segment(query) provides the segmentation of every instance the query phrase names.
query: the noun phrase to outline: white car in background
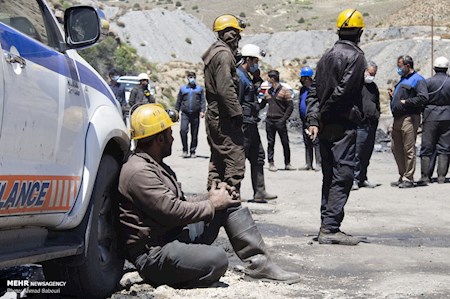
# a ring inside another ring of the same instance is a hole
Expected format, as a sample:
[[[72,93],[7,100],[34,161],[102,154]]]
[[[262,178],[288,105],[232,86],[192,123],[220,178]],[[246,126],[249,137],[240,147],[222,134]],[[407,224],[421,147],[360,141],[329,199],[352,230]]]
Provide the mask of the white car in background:
[[[105,22],[100,20],[98,10],[86,5],[65,9],[63,33],[47,2],[43,0],[16,0],[0,2],[0,231],[0,269],[26,264],[42,263],[45,279],[49,282],[60,281],[65,282],[57,294],[62,297],[102,298],[107,297],[115,290],[123,273],[124,258],[120,254],[118,236],[118,197],[117,182],[122,162],[129,150],[130,142],[128,132],[122,119],[121,108],[107,84],[101,77],[74,49],[94,45],[101,35],[101,30]],[[8,277],[15,288],[29,285],[28,281],[14,282],[21,277]]]

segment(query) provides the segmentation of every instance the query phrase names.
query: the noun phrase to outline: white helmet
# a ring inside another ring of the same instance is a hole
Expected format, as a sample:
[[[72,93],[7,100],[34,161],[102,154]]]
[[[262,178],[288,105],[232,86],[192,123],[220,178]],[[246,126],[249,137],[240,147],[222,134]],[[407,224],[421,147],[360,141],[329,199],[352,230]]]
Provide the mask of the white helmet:
[[[262,59],[262,56],[261,51],[259,47],[253,44],[247,44],[243,46],[242,49],[241,53],[243,57],[257,57],[258,59]]]
[[[141,80],[146,80],[150,81],[150,79],[147,73],[141,73],[138,75],[138,79]]]
[[[441,56],[441,57],[436,58],[434,62],[434,67],[439,68],[449,68],[449,60],[445,57]]]

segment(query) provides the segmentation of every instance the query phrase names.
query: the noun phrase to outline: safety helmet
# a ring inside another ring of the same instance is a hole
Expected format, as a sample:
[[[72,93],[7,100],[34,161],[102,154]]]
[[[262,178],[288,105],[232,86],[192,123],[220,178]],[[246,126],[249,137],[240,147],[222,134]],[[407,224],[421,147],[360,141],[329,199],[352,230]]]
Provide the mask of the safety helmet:
[[[135,109],[131,116],[131,135],[133,140],[136,140],[152,136],[165,130],[173,125],[174,125],[169,115],[161,104],[152,104],[146,104],[142,105]]]
[[[150,79],[147,73],[141,73],[138,75],[138,79],[141,80],[146,80],[150,81]]]
[[[313,77],[314,73],[312,69],[312,68],[308,67],[310,66],[306,66],[302,68],[299,74],[300,77]]]
[[[246,25],[245,21],[239,19],[234,16],[229,14],[225,14],[220,16],[216,18],[213,24],[213,30],[214,32],[218,32],[223,30],[227,28],[234,28],[242,32]]]
[[[346,9],[339,14],[336,25],[338,29],[347,28],[364,28],[365,26],[362,14],[358,10],[354,9]]]
[[[439,68],[449,68],[449,60],[445,57],[441,56],[441,57],[436,58],[434,62],[434,67]]]
[[[257,46],[253,44],[247,44],[242,47],[241,55],[244,57],[257,57],[258,59],[262,59],[263,56],[260,48]]]

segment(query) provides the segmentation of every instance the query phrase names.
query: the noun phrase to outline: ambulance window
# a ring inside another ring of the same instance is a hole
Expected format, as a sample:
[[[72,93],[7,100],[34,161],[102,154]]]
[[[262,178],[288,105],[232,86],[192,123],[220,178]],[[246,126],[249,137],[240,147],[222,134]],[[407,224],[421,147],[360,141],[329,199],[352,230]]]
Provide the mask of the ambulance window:
[[[42,9],[37,0],[17,0],[13,1],[0,1],[0,21],[17,30],[45,44],[49,45],[49,41],[47,28]]]

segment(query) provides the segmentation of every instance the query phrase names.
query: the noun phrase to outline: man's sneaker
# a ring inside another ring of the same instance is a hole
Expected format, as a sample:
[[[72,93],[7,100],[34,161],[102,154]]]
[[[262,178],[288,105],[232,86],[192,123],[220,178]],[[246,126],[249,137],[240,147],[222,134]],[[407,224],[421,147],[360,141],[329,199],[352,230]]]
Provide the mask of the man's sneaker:
[[[195,152],[191,152],[190,157],[192,158],[196,158],[197,156]]]
[[[290,164],[286,164],[285,166],[285,170],[295,170],[297,169]]]
[[[446,180],[445,176],[438,176],[437,180],[438,184],[444,184]]]
[[[357,182],[355,181],[353,181],[353,184],[351,189],[352,191],[359,190],[359,187]]]
[[[276,172],[278,170],[277,167],[276,168],[273,162],[269,162],[269,169],[268,167],[269,171]]]
[[[186,151],[185,150],[182,154],[183,159],[184,158],[188,158],[189,156],[188,152]]]
[[[400,188],[412,188],[414,187],[414,183],[408,180],[406,180],[404,181],[397,186]]]
[[[329,244],[348,245],[353,246],[357,245],[360,241],[361,240],[357,238],[350,235],[348,235],[341,231],[334,232],[324,229],[321,228],[319,233],[318,240],[319,244]]]
[[[358,185],[360,186],[358,187],[363,188],[374,188],[380,185],[377,184],[374,184],[369,182],[369,181],[366,180]]]

